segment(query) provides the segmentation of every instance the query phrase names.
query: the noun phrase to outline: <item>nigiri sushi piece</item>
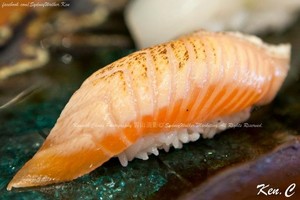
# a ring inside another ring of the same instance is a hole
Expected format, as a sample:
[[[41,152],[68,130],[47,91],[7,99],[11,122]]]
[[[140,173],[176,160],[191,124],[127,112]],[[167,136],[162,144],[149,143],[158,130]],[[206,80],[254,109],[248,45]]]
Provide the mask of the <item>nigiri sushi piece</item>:
[[[125,9],[124,16],[127,26],[132,35],[136,45],[140,48],[144,48],[164,42],[197,29],[202,28],[212,31],[234,30],[239,31],[241,30],[246,33],[253,34],[275,32],[281,32],[291,25],[297,19],[300,8],[300,0],[290,0],[286,1],[278,0],[267,0],[263,1],[259,0],[227,0],[225,4],[223,0],[190,0],[186,1],[178,0],[153,0],[149,1],[139,0],[129,1]],[[180,23],[180,28],[177,27]],[[281,17],[276,18],[277,15]]]
[[[273,99],[280,88],[289,70],[290,54],[290,44],[273,45],[265,44],[258,37],[229,32],[209,32],[202,30],[191,34],[183,36],[173,41],[138,51],[118,60],[99,70],[86,79],[79,89],[73,94],[44,143],[35,155],[21,168],[8,185],[7,189],[45,185],[72,180],[92,171],[113,157],[118,157],[122,165],[126,166],[134,157],[146,160],[150,154],[159,155],[159,148],[168,151],[170,147],[181,148],[183,143],[195,141],[201,137],[211,139],[216,133],[228,128],[228,123],[238,123],[246,120],[250,114],[250,110],[253,105],[263,105],[268,103]]]

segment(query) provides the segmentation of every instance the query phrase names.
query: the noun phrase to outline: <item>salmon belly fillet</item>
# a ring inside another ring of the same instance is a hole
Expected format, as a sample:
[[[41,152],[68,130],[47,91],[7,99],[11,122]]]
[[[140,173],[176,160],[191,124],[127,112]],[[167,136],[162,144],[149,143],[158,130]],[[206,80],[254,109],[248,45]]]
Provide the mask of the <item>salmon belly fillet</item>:
[[[121,164],[125,166],[135,157],[145,159],[151,154],[157,155],[160,148],[168,151],[170,147],[181,148],[183,143],[197,140],[200,136],[210,138],[216,133],[228,128],[227,123],[238,123],[246,120],[250,114],[250,110],[253,105],[263,105],[269,103],[274,97],[280,88],[289,70],[290,54],[290,48],[289,44],[273,45],[263,43],[258,37],[229,32],[215,32],[200,31],[181,37],[173,41],[138,51],[116,61],[92,74],[73,95],[65,107],[51,132],[38,152],[21,169],[14,177],[6,188],[38,186],[72,180],[90,172],[101,165],[112,157],[119,157]],[[200,126],[204,123],[214,125],[210,127]]]

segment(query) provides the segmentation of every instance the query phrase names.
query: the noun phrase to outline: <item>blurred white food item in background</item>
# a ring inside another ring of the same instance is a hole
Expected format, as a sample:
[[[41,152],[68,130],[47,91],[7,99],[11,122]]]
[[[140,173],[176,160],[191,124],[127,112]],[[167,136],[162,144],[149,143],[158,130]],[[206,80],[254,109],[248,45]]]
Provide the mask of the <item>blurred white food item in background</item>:
[[[138,48],[142,48],[164,42],[175,38],[180,35],[201,29],[205,29],[213,31],[235,30],[247,33],[255,34],[267,31],[279,31],[287,27],[296,17],[300,8],[300,0],[134,0],[130,2],[125,11],[125,20]]]

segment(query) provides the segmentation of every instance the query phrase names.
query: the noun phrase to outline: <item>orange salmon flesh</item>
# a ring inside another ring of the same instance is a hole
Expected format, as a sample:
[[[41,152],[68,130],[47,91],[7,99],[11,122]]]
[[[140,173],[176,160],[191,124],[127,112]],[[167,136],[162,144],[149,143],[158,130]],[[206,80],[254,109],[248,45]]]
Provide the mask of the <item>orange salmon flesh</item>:
[[[235,116],[255,105],[264,105],[273,100],[288,73],[290,58],[290,48],[289,44],[271,45],[262,42],[259,38],[238,33],[227,32],[209,32],[202,30],[166,43],[138,51],[118,60],[99,70],[86,79],[80,88],[73,94],[41,148],[19,171],[10,182],[6,189],[10,190],[14,187],[25,187],[46,185],[60,182],[69,181],[88,173],[100,166],[111,158],[120,154],[143,138],[164,134],[180,130],[176,125],[181,124],[186,125],[185,129],[190,130],[188,126],[199,123],[210,122],[218,118],[222,119],[231,116]]]

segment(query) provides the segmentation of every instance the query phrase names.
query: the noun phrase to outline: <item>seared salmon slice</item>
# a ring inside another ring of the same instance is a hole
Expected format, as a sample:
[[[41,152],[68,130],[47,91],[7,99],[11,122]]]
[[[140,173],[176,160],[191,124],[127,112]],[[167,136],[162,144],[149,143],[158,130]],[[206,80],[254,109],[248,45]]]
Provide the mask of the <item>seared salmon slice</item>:
[[[280,88],[289,70],[290,54],[290,48],[289,44],[273,45],[266,44],[256,37],[233,33],[199,31],[169,42],[138,51],[116,61],[92,74],[72,96],[40,150],[23,167],[15,176],[6,188],[37,186],[72,180],[92,171],[114,156],[118,156],[122,165],[126,166],[128,162],[135,157],[143,159],[147,159],[150,154],[158,155],[158,149],[164,149],[168,151],[170,147],[181,148],[183,143],[196,140],[201,136],[210,138],[216,133],[227,128],[226,123],[238,123],[246,120],[249,116],[251,107],[255,105],[263,105],[268,103],[273,99]],[[211,127],[202,127],[203,123],[211,124]]]

